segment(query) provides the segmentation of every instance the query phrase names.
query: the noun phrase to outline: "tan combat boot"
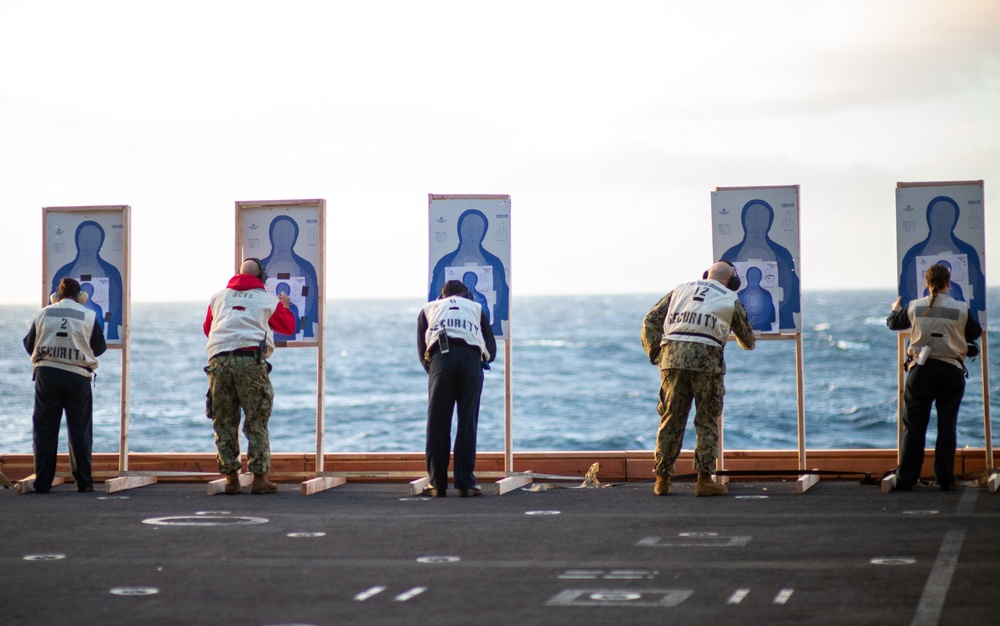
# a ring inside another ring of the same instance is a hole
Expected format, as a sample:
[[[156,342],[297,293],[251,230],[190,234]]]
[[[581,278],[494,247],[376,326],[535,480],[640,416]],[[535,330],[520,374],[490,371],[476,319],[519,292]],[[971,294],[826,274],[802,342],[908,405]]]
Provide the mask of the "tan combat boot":
[[[664,496],[670,494],[670,488],[671,480],[669,476],[657,476],[654,488],[654,494],[658,496]]]
[[[269,494],[276,493],[278,489],[277,485],[267,479],[266,475],[255,473],[251,487],[251,494]]]
[[[698,475],[695,488],[695,496],[704,496],[725,495],[729,492],[724,484],[714,482],[709,472],[699,472]]]
[[[227,474],[226,484],[223,492],[227,495],[235,495],[240,493],[241,487],[239,476],[239,471],[232,471]]]

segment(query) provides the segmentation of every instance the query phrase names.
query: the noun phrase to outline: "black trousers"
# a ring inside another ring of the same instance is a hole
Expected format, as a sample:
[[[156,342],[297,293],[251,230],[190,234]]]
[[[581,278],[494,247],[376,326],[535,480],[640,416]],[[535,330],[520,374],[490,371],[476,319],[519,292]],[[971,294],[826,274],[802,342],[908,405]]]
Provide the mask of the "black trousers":
[[[928,359],[924,365],[915,365],[908,373],[904,389],[904,403],[902,418],[904,428],[900,451],[900,463],[897,473],[897,484],[905,487],[914,485],[919,479],[925,452],[926,432],[928,427],[932,405],[936,406],[938,432],[935,447],[934,478],[939,485],[952,486],[955,481],[954,467],[957,441],[957,418],[965,387],[964,372],[954,365],[935,359]]]
[[[483,380],[480,349],[452,340],[450,353],[444,355],[437,351],[432,354],[429,368],[426,455],[427,470],[431,486],[443,493],[447,487],[452,415],[457,405],[458,418],[454,449],[454,486],[458,489],[469,489],[477,483],[474,474],[478,420]]]
[[[45,493],[51,488],[56,468],[58,438],[63,412],[65,412],[68,430],[69,451],[72,474],[78,488],[92,485],[92,441],[93,437],[91,380],[78,374],[53,367],[41,366],[35,368],[35,389],[33,423],[33,443],[35,478],[34,491]]]

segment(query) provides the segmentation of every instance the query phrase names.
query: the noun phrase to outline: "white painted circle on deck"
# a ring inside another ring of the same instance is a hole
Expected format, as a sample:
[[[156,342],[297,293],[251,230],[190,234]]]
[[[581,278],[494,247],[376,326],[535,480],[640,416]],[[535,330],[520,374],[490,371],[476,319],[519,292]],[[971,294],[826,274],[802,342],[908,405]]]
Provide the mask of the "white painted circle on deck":
[[[96,498],[99,500],[126,500],[130,498],[127,496],[100,496]]]
[[[907,510],[902,512],[905,515],[933,515],[941,513],[937,510]]]
[[[540,510],[538,511],[529,511],[525,512],[525,515],[536,516],[549,516],[560,515],[562,511],[544,510]]]
[[[30,561],[49,561],[60,560],[66,558],[64,554],[33,554],[31,555],[27,555],[23,557],[23,560]]]
[[[154,595],[159,593],[159,589],[152,587],[118,587],[110,589],[110,593],[114,595],[127,596],[141,596]]]
[[[326,536],[326,532],[293,532],[287,534],[288,537],[297,538],[308,538],[321,537]]]
[[[222,526],[263,524],[268,522],[267,518],[251,517],[236,517],[209,515],[201,515],[197,516],[176,516],[152,518],[146,519],[141,523],[160,526]]]
[[[599,592],[589,594],[589,598],[596,601],[615,602],[624,602],[642,599],[642,594],[633,592]]]
[[[713,537],[717,537],[719,533],[709,532],[686,532],[684,533],[679,533],[679,536],[684,537],[698,538]]]
[[[421,563],[449,563],[456,562],[460,561],[460,557],[456,556],[426,556],[424,557],[420,557],[415,560]]]
[[[908,558],[879,557],[877,558],[873,558],[870,562],[877,565],[909,565],[917,563],[916,559]]]

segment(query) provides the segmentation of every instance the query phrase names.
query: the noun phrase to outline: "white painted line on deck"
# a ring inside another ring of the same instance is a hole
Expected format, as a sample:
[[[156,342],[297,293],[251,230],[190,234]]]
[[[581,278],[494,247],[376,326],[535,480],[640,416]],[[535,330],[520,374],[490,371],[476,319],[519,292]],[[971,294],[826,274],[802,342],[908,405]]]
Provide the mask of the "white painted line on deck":
[[[944,538],[936,560],[928,577],[918,606],[911,624],[915,626],[938,624],[958,562],[962,546],[966,532],[965,528],[954,528],[947,531]],[[968,516],[974,511],[979,489],[966,489],[956,510],[959,515]]]
[[[427,590],[427,588],[418,586],[411,589],[401,594],[397,595],[394,599],[395,602],[404,602],[422,593]]]
[[[439,563],[451,563],[460,561],[460,557],[456,556],[425,556],[415,559],[421,563],[430,563],[434,564]]]
[[[118,588],[113,588],[109,591],[112,595],[129,596],[142,596],[155,595],[159,593],[159,589],[154,587],[116,587]]]
[[[794,589],[787,588],[779,591],[779,592],[775,597],[772,604],[778,604],[782,605],[786,604],[794,592]]]
[[[745,597],[750,593],[750,589],[744,588],[740,588],[735,591],[728,599],[726,603],[729,605],[736,605],[740,604]]]
[[[353,600],[361,602],[367,600],[367,599],[380,593],[387,588],[384,586],[374,586],[354,596]]]
[[[30,561],[47,561],[60,560],[66,558],[64,554],[53,553],[55,554],[37,554],[27,555],[23,557],[23,560]]]

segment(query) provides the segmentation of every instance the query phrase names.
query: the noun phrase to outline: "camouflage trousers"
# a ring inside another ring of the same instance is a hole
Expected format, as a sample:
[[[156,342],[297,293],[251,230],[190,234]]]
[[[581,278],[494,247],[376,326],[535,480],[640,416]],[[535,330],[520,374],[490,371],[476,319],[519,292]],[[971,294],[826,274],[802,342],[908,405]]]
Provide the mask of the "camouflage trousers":
[[[696,444],[694,458],[694,468],[700,472],[711,472],[715,470],[715,463],[719,450],[719,418],[722,414],[724,393],[723,374],[681,369],[660,369],[661,377],[658,408],[660,420],[656,444],[654,474],[658,476],[671,476],[674,472],[674,464],[680,453],[689,412],[693,401],[696,407],[695,418]]]
[[[248,441],[248,468],[252,473],[266,474],[270,467],[270,453],[268,423],[271,414],[274,391],[268,376],[267,363],[258,363],[254,357],[223,355],[212,358],[205,370],[209,379],[210,414],[214,427],[219,469],[222,474],[241,469],[239,433],[241,410],[245,415],[243,431]]]

